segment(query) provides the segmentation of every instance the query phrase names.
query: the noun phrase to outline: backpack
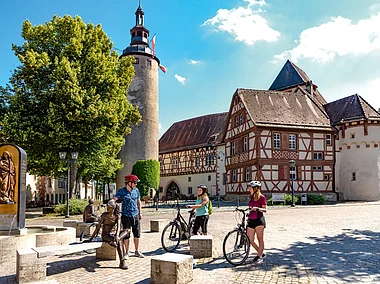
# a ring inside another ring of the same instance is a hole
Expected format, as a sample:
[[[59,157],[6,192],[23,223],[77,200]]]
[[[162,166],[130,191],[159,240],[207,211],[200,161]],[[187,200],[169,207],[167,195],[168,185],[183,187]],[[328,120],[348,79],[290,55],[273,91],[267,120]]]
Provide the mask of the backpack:
[[[211,215],[212,213],[213,205],[212,207],[212,202],[210,199],[209,201],[208,204],[209,202],[208,209],[208,214]]]

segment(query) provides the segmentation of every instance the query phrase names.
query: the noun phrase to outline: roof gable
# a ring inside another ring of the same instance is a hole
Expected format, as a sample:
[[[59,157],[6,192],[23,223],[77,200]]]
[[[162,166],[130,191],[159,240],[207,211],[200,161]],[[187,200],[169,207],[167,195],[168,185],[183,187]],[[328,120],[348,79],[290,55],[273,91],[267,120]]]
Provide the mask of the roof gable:
[[[330,118],[332,124],[337,124],[341,122],[348,121],[364,119],[380,119],[380,114],[360,96],[357,94],[355,94],[324,105],[326,111]]]
[[[171,152],[189,148],[196,148],[214,144],[218,144],[222,142],[223,136],[223,132],[228,113],[224,111],[224,113],[213,114],[194,118],[174,123],[162,136],[159,141],[159,152]]]
[[[306,82],[311,81],[310,80],[306,73],[301,69],[293,63],[288,60],[287,60],[283,67],[273,82],[269,89],[270,90],[280,90],[294,86],[306,83]]]

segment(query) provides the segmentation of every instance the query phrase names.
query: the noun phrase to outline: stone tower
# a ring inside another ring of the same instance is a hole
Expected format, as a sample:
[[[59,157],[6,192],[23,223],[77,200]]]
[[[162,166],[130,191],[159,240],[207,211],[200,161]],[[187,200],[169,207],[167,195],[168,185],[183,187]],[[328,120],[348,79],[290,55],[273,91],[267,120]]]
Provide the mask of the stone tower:
[[[135,12],[136,18],[135,26],[130,30],[131,42],[129,46],[123,50],[121,57],[126,56],[131,56],[135,57],[134,67],[135,71],[135,76],[128,90],[128,100],[132,105],[137,106],[142,117],[142,121],[136,126],[132,126],[132,130],[130,134],[125,137],[126,142],[118,155],[125,167],[117,172],[117,189],[124,186],[124,176],[131,173],[134,164],[139,160],[158,159],[158,69],[160,62],[149,45],[149,31],[144,25],[144,12],[140,4]]]

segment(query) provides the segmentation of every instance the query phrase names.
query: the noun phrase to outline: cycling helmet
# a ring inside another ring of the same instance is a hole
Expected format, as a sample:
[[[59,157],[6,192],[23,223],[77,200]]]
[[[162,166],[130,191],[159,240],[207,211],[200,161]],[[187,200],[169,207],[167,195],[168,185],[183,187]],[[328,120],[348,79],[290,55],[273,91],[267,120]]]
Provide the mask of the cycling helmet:
[[[127,182],[132,182],[136,183],[140,181],[138,177],[135,175],[131,174],[129,175],[128,175],[124,177]]]
[[[252,181],[248,183],[247,182],[247,186],[252,187],[252,188],[257,187],[261,188],[261,183],[258,181]]]
[[[202,184],[201,184],[196,187],[198,188],[202,188],[203,190],[207,190],[208,189],[206,185]]]

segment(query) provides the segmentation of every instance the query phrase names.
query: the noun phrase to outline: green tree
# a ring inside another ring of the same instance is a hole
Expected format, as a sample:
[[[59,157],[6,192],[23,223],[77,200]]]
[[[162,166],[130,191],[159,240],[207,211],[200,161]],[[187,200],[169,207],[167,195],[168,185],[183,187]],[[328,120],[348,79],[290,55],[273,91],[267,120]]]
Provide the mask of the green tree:
[[[158,161],[154,160],[138,160],[133,167],[132,172],[133,174],[137,175],[140,180],[138,187],[140,191],[141,196],[147,196],[149,193],[149,189],[151,188],[158,189],[160,180],[160,165]]]
[[[130,123],[136,124],[141,118],[137,108],[132,106],[126,99],[126,91],[134,75],[132,57],[120,58],[113,48],[113,44],[100,25],[85,24],[79,16],[73,17],[67,15],[63,17],[54,16],[52,20],[42,25],[33,26],[28,20],[23,23],[22,36],[25,41],[21,46],[13,45],[12,49],[22,64],[14,70],[10,82],[11,96],[7,113],[3,120],[3,133],[10,143],[16,143],[25,149],[28,155],[28,171],[35,174],[50,176],[63,171],[63,166],[58,156],[58,150],[79,151],[78,171],[87,177],[100,171],[108,177],[122,166],[116,156],[124,142],[123,135],[130,133]]]

